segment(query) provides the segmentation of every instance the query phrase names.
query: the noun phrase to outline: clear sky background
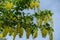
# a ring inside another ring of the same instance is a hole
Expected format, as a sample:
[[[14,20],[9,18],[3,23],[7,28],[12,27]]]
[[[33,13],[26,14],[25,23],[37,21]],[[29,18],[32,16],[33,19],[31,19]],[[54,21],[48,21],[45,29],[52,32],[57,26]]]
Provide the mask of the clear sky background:
[[[54,13],[53,17],[54,23],[53,29],[54,27],[54,40],[60,40],[60,0],[41,0],[40,3],[40,9],[42,10],[46,9],[50,10]],[[40,29],[38,32],[38,37],[35,39],[34,40],[49,40],[49,39],[48,35],[46,38],[42,38],[42,37],[40,33]],[[24,38],[19,38],[18,34],[16,37],[16,40],[33,40],[32,37],[31,35],[29,39],[26,39],[25,31],[23,37]],[[12,37],[8,36],[7,37],[6,36],[7,40],[12,40]],[[31,11],[30,11],[30,12],[34,13]]]

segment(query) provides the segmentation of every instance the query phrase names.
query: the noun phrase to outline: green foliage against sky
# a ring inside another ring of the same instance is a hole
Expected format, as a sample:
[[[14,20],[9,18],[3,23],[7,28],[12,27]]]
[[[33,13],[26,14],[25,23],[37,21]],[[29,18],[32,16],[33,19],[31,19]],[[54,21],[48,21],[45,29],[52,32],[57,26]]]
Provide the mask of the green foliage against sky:
[[[53,14],[50,10],[45,10],[41,11],[39,7],[40,6],[39,3],[40,3],[39,0],[3,0],[1,1],[0,2],[0,33],[1,31],[0,37],[2,37],[2,38],[6,36],[8,32],[10,36],[12,35],[13,36],[13,40],[15,40],[16,35],[20,35],[19,36],[21,39],[22,37],[25,29],[26,33],[26,38],[28,39],[31,33],[33,37],[34,38],[35,38],[39,35],[37,34],[38,32],[38,27],[40,30],[43,38],[45,38],[48,33],[50,40],[53,40],[53,31],[54,31],[52,27],[53,25],[52,13]],[[30,13],[29,13],[26,15],[27,14],[22,11],[25,9],[29,10],[30,9],[34,10],[34,14],[30,15]],[[32,22],[34,21],[34,18],[36,18],[36,22],[35,20],[36,23]],[[37,8],[37,12],[35,11]]]

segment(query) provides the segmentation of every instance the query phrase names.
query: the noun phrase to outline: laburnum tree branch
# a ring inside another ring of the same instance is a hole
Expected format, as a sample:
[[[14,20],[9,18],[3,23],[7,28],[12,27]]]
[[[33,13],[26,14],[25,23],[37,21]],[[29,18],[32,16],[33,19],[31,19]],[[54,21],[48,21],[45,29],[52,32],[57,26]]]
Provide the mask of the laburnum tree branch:
[[[54,29],[52,28],[53,24],[52,14],[53,14],[51,11],[46,9],[42,11],[40,9],[40,4],[39,6],[40,2],[39,1],[41,0],[3,0],[1,1],[0,2],[0,30],[1,34],[0,32],[0,38],[4,38],[9,32],[10,37],[12,35],[13,36],[13,40],[15,40],[16,35],[20,35],[19,36],[21,39],[22,37],[25,29],[26,34],[26,38],[29,39],[29,37],[32,33],[32,37],[35,38],[38,36],[38,27],[40,29],[42,37],[44,38],[48,35],[49,35],[49,39],[52,40],[53,40],[53,33]],[[35,14],[29,15],[32,13],[27,13],[27,16],[26,13],[22,10],[27,9],[27,10],[32,9],[33,10],[37,9],[37,13],[35,10],[34,13]],[[33,22],[35,17],[36,21],[34,22]],[[36,22],[36,23],[35,24],[35,22]]]

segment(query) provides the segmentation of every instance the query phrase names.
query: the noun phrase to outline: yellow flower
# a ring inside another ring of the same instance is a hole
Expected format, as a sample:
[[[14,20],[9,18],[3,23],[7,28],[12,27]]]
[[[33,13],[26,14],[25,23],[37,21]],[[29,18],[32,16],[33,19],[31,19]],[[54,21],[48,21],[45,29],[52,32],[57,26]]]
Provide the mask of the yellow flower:
[[[13,32],[12,35],[13,36],[13,40],[15,40],[15,38],[17,34],[18,33]]]
[[[13,7],[13,3],[6,2],[8,3],[4,3],[4,7],[9,10]]]
[[[37,29],[34,29],[33,32],[33,38],[36,38],[37,36]]]
[[[38,7],[39,5],[39,3],[37,2],[35,2],[35,7]]]
[[[42,37],[46,37],[48,31],[47,31],[44,27],[41,32],[42,33]]]
[[[46,17],[45,16],[43,22],[44,20],[44,24],[46,24],[48,21]]]
[[[26,37],[29,38],[31,30],[32,29],[28,28],[26,30]]]
[[[33,2],[31,2],[30,5],[31,8],[35,7],[35,3]]]
[[[30,8],[38,7],[39,3],[37,2],[31,2],[30,4]]]
[[[1,38],[3,38],[3,34],[1,32],[0,37]]]

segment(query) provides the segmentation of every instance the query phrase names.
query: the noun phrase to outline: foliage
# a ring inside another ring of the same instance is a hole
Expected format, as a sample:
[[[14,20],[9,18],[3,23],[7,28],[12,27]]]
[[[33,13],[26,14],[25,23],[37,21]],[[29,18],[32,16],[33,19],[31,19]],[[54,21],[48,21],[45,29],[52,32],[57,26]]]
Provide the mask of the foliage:
[[[2,34],[0,35],[1,37],[5,37],[7,34],[8,32],[10,36],[11,34],[13,36],[13,40],[15,40],[16,35],[20,34],[19,35],[21,39],[22,37],[25,29],[26,33],[26,38],[28,39],[30,35],[31,33],[34,39],[35,38],[39,35],[37,34],[38,32],[38,27],[40,30],[43,38],[44,36],[44,39],[47,35],[48,33],[50,40],[53,40],[53,31],[54,31],[52,27],[53,25],[52,15],[53,13],[49,10],[42,10],[44,11],[39,10],[39,0],[1,0],[0,3],[0,30]],[[36,8],[38,12],[34,12],[34,14],[30,15],[30,13],[27,14],[27,15],[22,11],[25,9],[30,10],[28,9],[36,10]],[[35,20],[36,23],[32,22],[34,21],[34,18],[36,18],[36,22]]]

